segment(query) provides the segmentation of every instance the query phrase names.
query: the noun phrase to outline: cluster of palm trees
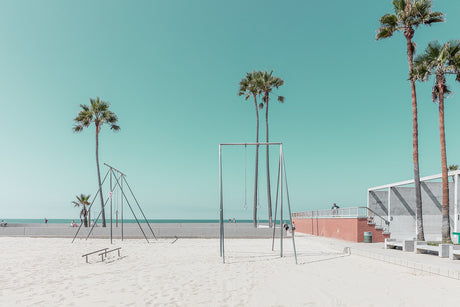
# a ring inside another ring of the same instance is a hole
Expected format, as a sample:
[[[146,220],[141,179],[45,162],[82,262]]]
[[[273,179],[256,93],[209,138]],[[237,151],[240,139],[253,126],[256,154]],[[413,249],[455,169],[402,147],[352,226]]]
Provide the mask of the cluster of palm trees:
[[[274,94],[273,90],[277,89],[284,84],[284,81],[280,78],[273,75],[273,71],[268,72],[266,71],[254,71],[246,74],[246,76],[239,82],[239,96],[245,96],[245,101],[252,97],[254,100],[254,105],[256,113],[256,143],[259,143],[259,109],[263,109],[265,106],[265,113],[266,143],[269,143],[269,134],[268,115],[270,96],[272,94],[277,96],[277,101],[284,103],[284,97]],[[256,145],[255,168],[254,200],[253,211],[253,222],[255,227],[257,227],[257,215],[258,193],[258,172],[259,150],[259,145]],[[267,188],[268,210],[269,227],[272,227],[272,210],[271,195],[270,180],[269,157],[269,145],[266,145],[266,156]]]
[[[96,128],[96,161],[98,178],[99,188],[99,194],[101,202],[102,226],[106,228],[106,223],[101,179],[99,163],[99,134],[105,122],[109,125],[111,130],[116,131],[120,131],[120,126],[117,125],[118,119],[117,115],[109,109],[110,105],[108,102],[102,101],[98,96],[96,99],[90,98],[90,105],[80,105],[81,109],[80,111],[74,120],[75,121],[74,132],[79,132],[88,127],[89,127],[93,122]],[[76,206],[82,206],[82,210],[80,216],[84,218],[85,228],[88,224],[87,220],[86,205],[89,205],[88,200],[89,196],[81,194],[79,199],[78,195],[77,198],[78,202],[71,202]]]
[[[423,53],[414,58],[416,45],[413,41],[415,30],[421,25],[430,25],[445,21],[443,12],[432,12],[432,0],[393,0],[394,14],[385,14],[380,19],[380,27],[377,32],[376,40],[390,37],[396,32],[402,32],[406,40],[406,45],[409,68],[409,79],[412,97],[413,125],[413,156],[417,226],[417,240],[425,241],[423,227],[421,194],[419,169],[418,140],[417,101],[415,81],[426,82],[430,76],[435,76],[435,83],[432,90],[432,101],[439,103],[439,123],[441,147],[442,189],[442,239],[443,243],[451,243],[449,213],[449,193],[444,120],[444,99],[450,92],[446,85],[446,75],[456,75],[456,81],[460,81],[460,41],[454,40],[441,45],[436,41],[429,43]]]

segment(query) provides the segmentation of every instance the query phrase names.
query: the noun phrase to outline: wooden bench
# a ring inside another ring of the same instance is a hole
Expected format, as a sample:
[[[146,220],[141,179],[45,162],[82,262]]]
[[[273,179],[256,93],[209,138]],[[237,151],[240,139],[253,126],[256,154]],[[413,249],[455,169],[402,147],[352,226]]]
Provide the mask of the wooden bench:
[[[388,238],[386,238],[385,241],[385,249],[393,249],[398,247],[402,247],[401,248],[403,251],[412,252],[414,251],[414,240],[399,240]]]
[[[418,254],[426,252],[432,252],[437,253],[439,257],[444,258],[448,258],[449,256],[449,252],[451,244],[440,244],[437,246],[432,245],[428,245],[428,243],[424,241],[416,241],[415,243],[414,252]]]
[[[82,257],[86,257],[86,263],[88,263],[88,257],[89,255],[97,253],[103,251],[107,251],[108,249],[109,248],[105,248],[103,249],[102,249],[89,253],[82,255]]]
[[[103,257],[102,258],[102,261],[104,261],[104,255],[107,259],[107,254],[112,252],[117,251],[118,253],[118,257],[120,257],[120,253],[121,247],[117,247],[119,248],[115,248],[111,250],[105,250],[104,252],[100,253],[99,252],[99,256]]]

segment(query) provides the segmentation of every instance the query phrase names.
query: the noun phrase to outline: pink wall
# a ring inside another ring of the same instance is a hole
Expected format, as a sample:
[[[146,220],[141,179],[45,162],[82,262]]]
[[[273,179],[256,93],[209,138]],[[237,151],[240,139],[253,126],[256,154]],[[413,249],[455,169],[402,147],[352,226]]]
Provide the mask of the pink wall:
[[[295,223],[297,233],[298,232],[320,236],[335,238],[349,241],[360,242],[364,242],[364,232],[372,232],[373,242],[384,242],[384,238],[390,238],[389,234],[383,234],[381,229],[375,229],[375,225],[369,225],[366,218],[319,218],[297,219],[292,219]]]

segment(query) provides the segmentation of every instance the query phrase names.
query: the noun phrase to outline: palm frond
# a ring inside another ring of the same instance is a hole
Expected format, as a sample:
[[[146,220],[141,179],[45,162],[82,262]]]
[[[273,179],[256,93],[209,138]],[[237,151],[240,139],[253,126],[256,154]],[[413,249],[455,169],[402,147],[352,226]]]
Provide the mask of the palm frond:
[[[404,0],[394,0],[393,3],[395,15],[399,15],[403,13],[404,13],[406,5],[406,1]]]
[[[114,124],[112,125],[111,125],[110,129],[115,131],[119,131],[120,130],[120,126]]]
[[[73,131],[76,132],[81,132],[83,130],[83,126],[81,125],[76,125],[73,127]]]

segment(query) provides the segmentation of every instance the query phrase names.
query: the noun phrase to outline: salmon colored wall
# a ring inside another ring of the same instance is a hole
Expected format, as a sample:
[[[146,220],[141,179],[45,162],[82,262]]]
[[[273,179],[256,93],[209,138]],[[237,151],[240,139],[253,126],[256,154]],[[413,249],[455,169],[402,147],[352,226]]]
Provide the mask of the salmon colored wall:
[[[335,238],[349,241],[360,242],[364,242],[364,232],[372,232],[373,242],[384,242],[384,238],[389,238],[390,234],[383,234],[382,229],[375,229],[375,225],[369,225],[366,218],[319,218],[297,219],[292,219],[295,223],[297,233],[298,232],[320,236]]]

